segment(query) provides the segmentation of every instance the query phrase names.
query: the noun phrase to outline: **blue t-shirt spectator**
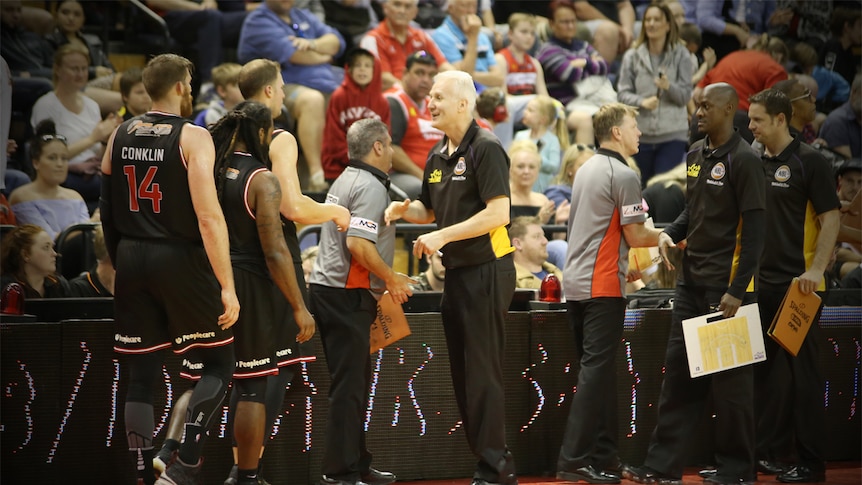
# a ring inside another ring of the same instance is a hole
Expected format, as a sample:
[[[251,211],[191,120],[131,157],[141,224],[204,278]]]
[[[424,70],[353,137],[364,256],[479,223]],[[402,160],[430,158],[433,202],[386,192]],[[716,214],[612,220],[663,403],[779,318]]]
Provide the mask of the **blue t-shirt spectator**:
[[[309,11],[292,7],[289,12],[291,23],[287,23],[264,3],[248,15],[243,26],[238,47],[238,59],[242,64],[257,58],[269,59],[280,63],[285,84],[297,84],[329,94],[338,87],[342,80],[336,76],[330,62],[313,65],[295,64],[290,61],[296,50],[289,38],[291,36],[309,39],[316,39],[327,34],[332,34],[338,37],[340,43],[339,52],[333,57],[338,57],[343,53],[345,46],[344,40],[337,30],[323,23]]]
[[[465,34],[457,25],[451,15],[448,15],[443,24],[432,32],[431,36],[443,54],[449,62],[453,64],[462,60],[466,49],[467,42],[467,38]],[[477,58],[475,66],[475,71],[480,72],[488,72],[490,68],[496,65],[493,46],[486,35],[481,34],[478,36],[477,49]],[[476,82],[478,92],[483,91],[485,87]]]

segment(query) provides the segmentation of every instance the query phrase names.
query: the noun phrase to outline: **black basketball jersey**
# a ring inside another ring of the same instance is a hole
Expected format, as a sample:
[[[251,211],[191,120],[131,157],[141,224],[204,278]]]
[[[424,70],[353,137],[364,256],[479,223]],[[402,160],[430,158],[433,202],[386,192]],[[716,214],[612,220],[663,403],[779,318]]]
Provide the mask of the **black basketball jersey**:
[[[249,185],[254,175],[268,170],[264,164],[249,154],[241,152],[235,152],[228,156],[228,165],[226,169],[224,186],[221,197],[221,203],[229,233],[231,262],[234,267],[239,267],[263,275],[269,275],[266,265],[258,233],[255,215],[253,208],[249,206],[247,198]]]
[[[122,236],[141,239],[177,239],[200,242],[201,237],[190,194],[187,167],[180,148],[180,137],[183,127],[189,120],[171,114],[152,111],[123,123],[119,128],[114,139],[111,157],[111,197],[113,202],[114,222]]]

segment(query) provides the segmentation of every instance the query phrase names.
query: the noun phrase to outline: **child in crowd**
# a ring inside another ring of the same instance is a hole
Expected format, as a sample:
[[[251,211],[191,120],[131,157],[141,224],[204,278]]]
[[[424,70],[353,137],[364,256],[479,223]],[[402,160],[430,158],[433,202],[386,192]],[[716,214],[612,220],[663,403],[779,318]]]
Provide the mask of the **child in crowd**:
[[[586,161],[595,154],[594,149],[586,145],[581,144],[577,144],[569,147],[563,152],[560,169],[544,192],[545,195],[556,204],[558,212],[558,223],[563,224],[567,223],[568,217],[568,210],[564,217],[560,217],[559,211],[561,207],[568,207],[571,201],[572,193],[572,186],[576,172]]]
[[[497,87],[488,88],[478,95],[475,109],[474,118],[479,126],[484,129],[494,132],[496,127],[500,124],[509,122],[510,119],[506,101],[507,97],[505,91]],[[500,140],[502,144],[504,140]]]
[[[133,117],[141,115],[149,111],[152,105],[152,101],[144,86],[142,79],[142,69],[139,67],[133,67],[128,69],[121,74],[119,83],[123,106],[117,113],[125,122]]]
[[[561,152],[569,147],[569,135],[566,125],[565,113],[562,104],[547,95],[538,95],[527,104],[522,122],[530,129],[519,131],[515,136],[515,141],[524,140],[531,140],[537,145],[542,158],[539,176],[533,187],[533,191],[543,193],[559,170],[561,156]]]
[[[348,164],[346,137],[347,130],[356,121],[367,118],[378,119],[390,125],[390,112],[389,105],[382,93],[382,83],[380,69],[376,67],[375,57],[370,51],[360,48],[355,48],[346,56],[345,74],[343,82],[333,93],[328,105],[324,135],[324,142],[322,154],[322,164],[326,180],[333,180],[339,176]]]
[[[505,73],[505,81],[507,92],[507,107],[514,123],[521,122],[526,104],[537,94],[548,95],[542,67],[538,60],[528,54],[536,42],[536,18],[529,14],[519,12],[511,15],[508,20],[510,45],[500,50],[494,55],[498,65],[503,66]]]
[[[796,65],[795,71],[812,77],[816,81],[818,88],[816,92],[808,90],[815,94],[816,104],[819,110],[828,113],[848,100],[850,96],[850,84],[837,72],[827,69],[819,64],[819,57],[817,51],[810,45],[804,42],[798,42],[791,51],[791,59]]]
[[[703,49],[703,62],[699,61],[696,54],[700,48],[702,43],[702,36],[700,30],[695,24],[689,23],[684,23],[679,26],[679,36],[692,56],[693,65],[698,66],[693,75],[692,82],[693,86],[697,85],[707,72],[715,66],[716,62],[716,57],[715,52],[710,46]]]
[[[211,72],[211,78],[217,97],[211,100],[207,107],[196,116],[194,121],[198,126],[207,127],[213,125],[229,112],[238,104],[244,100],[238,86],[239,76],[242,66],[235,63],[222,63],[213,68]]]

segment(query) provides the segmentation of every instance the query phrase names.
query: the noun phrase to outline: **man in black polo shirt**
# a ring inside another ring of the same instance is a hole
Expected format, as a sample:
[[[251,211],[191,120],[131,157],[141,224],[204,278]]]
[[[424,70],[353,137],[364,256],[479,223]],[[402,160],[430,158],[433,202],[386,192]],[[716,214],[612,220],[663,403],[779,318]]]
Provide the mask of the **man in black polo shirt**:
[[[758,299],[763,329],[768,329],[793,279],[798,277],[800,290],[805,294],[824,289],[824,272],[830,260],[840,226],[839,203],[830,165],[819,152],[790,134],[788,127],[793,108],[786,94],[776,89],[768,89],[750,97],[749,126],[757,141],[764,145],[763,166],[766,177],[767,218],[765,247],[758,276]],[[823,481],[825,477],[824,446],[825,412],[823,402],[824,386],[817,365],[817,340],[819,325],[814,321],[795,359],[771,339],[765,338],[767,361],[755,365],[757,434],[758,459],[770,461],[786,458],[794,435],[798,465],[777,476],[779,481],[794,483]]]
[[[446,135],[432,150],[424,171],[422,191],[419,201],[393,202],[386,211],[386,223],[402,218],[413,223],[429,223],[436,220],[439,229],[423,235],[415,241],[414,254],[418,257],[441,250],[446,273],[441,310],[449,353],[451,373],[457,402],[470,448],[479,460],[472,485],[516,485],[514,460],[505,443],[504,394],[502,380],[502,362],[505,317],[515,289],[515,270],[506,226],[509,222],[510,198],[508,174],[510,162],[499,141],[491,132],[480,129],[472,117],[476,96],[472,78],[462,71],[447,71],[436,76],[429,105],[433,125]]]
[[[716,416],[715,455],[718,469],[705,482],[725,484],[754,483],[754,449],[753,366],[744,366],[693,379],[689,374],[682,328],[682,320],[720,310],[725,317],[734,316],[741,304],[747,288],[756,271],[763,247],[765,216],[765,183],[760,161],[751,148],[732,127],[739,97],[733,87],[723,82],[707,86],[698,100],[698,127],[707,137],[694,143],[687,155],[687,176],[686,209],[659,237],[659,247],[667,262],[666,249],[685,239],[682,275],[677,287],[665,360],[665,375],[660,394],[657,425],[651,437],[648,453],[643,467],[624,467],[623,476],[640,483],[680,484],[687,447],[712,390],[712,402]]]

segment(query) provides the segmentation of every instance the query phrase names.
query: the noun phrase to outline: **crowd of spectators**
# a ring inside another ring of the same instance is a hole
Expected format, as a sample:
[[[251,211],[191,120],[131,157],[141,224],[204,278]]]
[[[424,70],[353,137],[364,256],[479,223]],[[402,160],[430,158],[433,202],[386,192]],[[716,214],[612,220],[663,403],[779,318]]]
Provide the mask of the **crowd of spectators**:
[[[295,134],[300,152],[302,187],[305,192],[323,192],[348,164],[343,135],[355,120],[378,117],[390,126],[393,139],[393,191],[402,197],[418,198],[427,152],[441,137],[426,106],[432,81],[437,72],[460,70],[471,74],[479,93],[476,121],[496,134],[512,157],[512,194],[546,224],[566,224],[573,174],[595,144],[591,116],[605,103],[616,101],[638,108],[640,150],[634,159],[657,211],[667,220],[664,192],[685,188],[674,173],[648,184],[649,179],[680,167],[689,145],[700,138],[694,113],[704,86],[728,82],[740,96],[734,125],[749,143],[748,96],[775,85],[793,100],[792,131],[832,159],[837,171],[843,161],[862,157],[862,79],[860,75],[862,16],[858,2],[776,2],[684,0],[556,0],[543,2],[383,0],[321,2],[317,0],[147,0],[143,3],[163,18],[175,42],[195,63],[196,121],[208,127],[243,99],[237,84],[239,64],[263,57],[279,64],[285,85],[283,125]],[[70,224],[88,220],[97,205],[100,189],[99,164],[107,137],[122,120],[147,112],[150,103],[137,66],[117,73],[110,59],[114,47],[87,27],[93,5],[73,0],[51,3],[46,11],[10,0],[0,3],[0,54],[12,80],[3,83],[3,114],[2,203],[4,220],[38,224],[52,238]],[[836,179],[848,213],[854,215],[850,185],[858,163],[851,162]],[[842,263],[859,260],[858,235],[848,229]],[[12,104],[25,127],[10,131]],[[838,281],[852,268],[838,264],[834,280]],[[680,206],[677,193],[669,207]]]

